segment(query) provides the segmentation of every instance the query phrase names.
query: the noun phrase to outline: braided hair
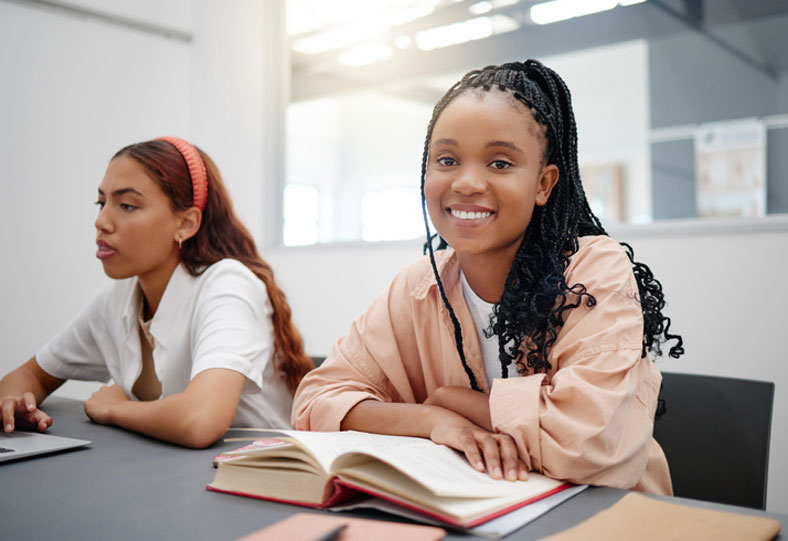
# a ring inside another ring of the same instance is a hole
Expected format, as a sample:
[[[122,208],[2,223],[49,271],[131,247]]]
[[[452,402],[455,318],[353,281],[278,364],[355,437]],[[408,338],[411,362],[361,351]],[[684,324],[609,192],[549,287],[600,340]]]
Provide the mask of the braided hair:
[[[476,379],[465,358],[460,324],[449,302],[435,262],[434,251],[446,248],[447,242],[430,231],[424,188],[432,132],[438,118],[452,100],[470,91],[483,92],[495,88],[509,93],[526,106],[546,135],[543,163],[556,165],[561,174],[545,206],[536,206],[508,274],[501,299],[494,307],[490,326],[485,332],[487,337],[498,335],[499,355],[503,379],[507,377],[509,366],[515,362],[519,373],[549,371],[552,367],[547,355],[567,312],[583,303],[592,308],[597,301],[582,284],[567,285],[564,273],[570,258],[578,249],[578,238],[587,235],[607,235],[600,221],[591,210],[581,183],[577,158],[577,133],[569,89],[557,73],[534,59],[471,71],[451,87],[435,106],[427,131],[422,158],[421,179],[421,196],[427,239],[425,244],[442,299],[453,324],[457,351],[473,389],[480,390]],[[649,351],[661,356],[661,344],[669,340],[676,340],[669,350],[670,357],[677,358],[684,353],[682,336],[670,334],[670,319],[661,313],[665,303],[662,287],[647,265],[635,261],[631,246],[621,242],[632,264],[644,319],[642,355]],[[438,247],[432,246],[438,237]]]

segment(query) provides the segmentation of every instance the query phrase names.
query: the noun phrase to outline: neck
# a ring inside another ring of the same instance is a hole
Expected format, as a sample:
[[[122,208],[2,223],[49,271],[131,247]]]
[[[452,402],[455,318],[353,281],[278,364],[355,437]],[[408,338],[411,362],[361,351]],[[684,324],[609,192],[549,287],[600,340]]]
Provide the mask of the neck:
[[[147,309],[145,315],[146,319],[152,318],[156,312],[168,283],[179,261],[176,257],[175,259],[145,274],[138,275],[138,281],[144,296]]]
[[[485,301],[492,304],[499,302],[502,296],[506,280],[513,262],[515,249],[511,256],[499,254],[494,256],[458,254],[461,268],[471,289],[481,298]]]

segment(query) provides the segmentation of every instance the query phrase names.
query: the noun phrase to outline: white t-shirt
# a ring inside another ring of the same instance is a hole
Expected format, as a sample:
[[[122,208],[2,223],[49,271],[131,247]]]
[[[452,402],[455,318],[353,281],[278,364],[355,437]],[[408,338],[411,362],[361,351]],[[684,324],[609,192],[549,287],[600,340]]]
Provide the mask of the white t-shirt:
[[[150,326],[155,345],[153,355],[156,374],[162,385],[162,398],[182,392],[198,373],[209,368],[226,368],[242,373],[246,378],[233,426],[290,428],[289,417],[292,399],[283,380],[276,374],[272,359],[274,346],[272,309],[265,285],[242,263],[233,259],[224,259],[210,266],[199,276],[191,276],[181,264],[173,272]],[[111,378],[133,399],[132,388],[142,369],[138,326],[139,288],[135,278],[113,281],[103,288],[82,313],[36,353],[37,362],[45,371],[58,378],[107,381]]]
[[[490,326],[490,318],[493,313],[494,304],[486,302],[474,292],[468,283],[464,273],[460,271],[463,295],[467,304],[476,328],[483,359],[484,368],[488,383],[491,388],[493,380],[502,377],[502,371],[499,356],[499,350],[498,335],[493,335],[487,339],[485,332]],[[508,378],[519,377],[516,364],[512,363],[507,368]]]

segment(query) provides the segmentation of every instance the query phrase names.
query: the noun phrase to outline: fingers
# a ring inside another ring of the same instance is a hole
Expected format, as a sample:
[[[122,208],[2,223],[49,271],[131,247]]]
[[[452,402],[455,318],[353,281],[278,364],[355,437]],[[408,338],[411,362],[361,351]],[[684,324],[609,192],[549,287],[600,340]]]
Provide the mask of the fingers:
[[[23,406],[27,412],[33,412],[37,408],[35,395],[31,392],[24,392],[21,398],[20,406]]]
[[[491,434],[487,435],[484,435],[480,438],[479,445],[482,450],[488,474],[495,479],[502,479],[502,473],[501,456],[499,450],[499,444],[497,439]]]
[[[25,427],[32,427],[42,431],[46,430],[52,423],[51,417],[37,408],[35,396],[32,392],[25,392],[22,396],[16,397],[9,397],[2,401],[0,405],[0,410],[3,426],[3,430],[7,433],[11,432],[17,428],[17,421]]]
[[[470,465],[479,472],[485,472],[485,462],[482,457],[476,439],[469,435],[463,439],[463,440],[459,446],[459,450],[463,452]]]
[[[505,479],[509,481],[528,480],[528,469],[524,462],[519,456],[517,447],[513,439],[508,434],[495,434],[487,433],[478,438],[478,444],[482,451],[487,471],[493,479]]]
[[[51,417],[43,411],[36,409],[35,411],[30,413],[28,417],[28,422],[30,426],[36,429],[41,432],[45,431],[51,426],[53,422]]]
[[[510,481],[514,481],[518,479],[519,473],[519,467],[518,463],[519,459],[519,454],[515,443],[511,437],[505,434],[497,436],[499,446],[503,473],[506,479]]]
[[[3,428],[6,433],[12,432],[15,427],[15,413],[17,404],[17,400],[14,398],[8,398],[3,400],[0,406],[0,411],[2,416]]]

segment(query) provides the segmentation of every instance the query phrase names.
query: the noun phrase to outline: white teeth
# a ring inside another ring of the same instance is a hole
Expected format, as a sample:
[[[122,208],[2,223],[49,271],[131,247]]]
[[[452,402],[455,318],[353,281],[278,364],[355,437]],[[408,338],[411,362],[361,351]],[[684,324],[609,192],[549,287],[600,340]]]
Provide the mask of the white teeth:
[[[454,209],[450,209],[451,214],[455,217],[460,219],[467,220],[479,219],[489,217],[491,214],[491,212],[473,212],[459,211]]]

